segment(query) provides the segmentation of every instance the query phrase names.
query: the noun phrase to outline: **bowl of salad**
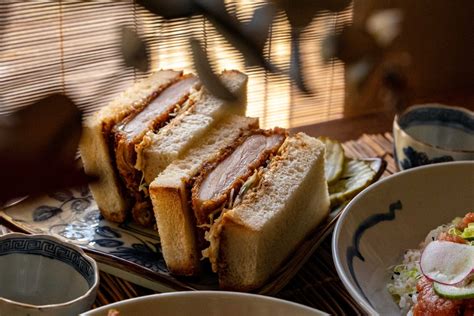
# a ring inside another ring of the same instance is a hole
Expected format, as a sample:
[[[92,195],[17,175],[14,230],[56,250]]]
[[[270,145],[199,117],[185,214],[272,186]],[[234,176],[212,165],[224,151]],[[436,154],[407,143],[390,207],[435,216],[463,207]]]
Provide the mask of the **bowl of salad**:
[[[463,161],[434,164],[407,170],[388,177],[367,188],[352,200],[342,213],[333,233],[333,255],[336,269],[348,291],[368,314],[393,315],[474,315],[474,161]]]

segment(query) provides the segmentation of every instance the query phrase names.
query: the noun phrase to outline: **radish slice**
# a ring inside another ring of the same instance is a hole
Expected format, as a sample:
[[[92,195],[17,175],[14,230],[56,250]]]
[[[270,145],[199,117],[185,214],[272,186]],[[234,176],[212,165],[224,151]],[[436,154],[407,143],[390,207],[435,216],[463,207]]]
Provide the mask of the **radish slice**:
[[[431,280],[442,284],[451,285],[459,283],[469,276],[474,267],[474,247],[469,245],[456,243],[445,241],[433,241],[427,245],[422,254],[420,262],[421,270],[425,277]]]

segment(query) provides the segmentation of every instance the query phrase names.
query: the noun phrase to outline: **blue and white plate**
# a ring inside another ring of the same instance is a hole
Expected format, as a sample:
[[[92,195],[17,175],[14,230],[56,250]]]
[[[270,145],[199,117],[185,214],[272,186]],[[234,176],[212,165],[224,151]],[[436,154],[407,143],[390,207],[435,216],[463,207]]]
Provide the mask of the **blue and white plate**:
[[[96,203],[87,187],[75,189],[68,189],[34,199],[28,199],[3,211],[2,217],[17,230],[38,234],[48,234],[62,237],[80,246],[91,254],[100,264],[100,269],[119,276],[131,281],[159,291],[165,291],[189,288],[186,284],[182,284],[169,274],[161,253],[159,237],[155,231],[130,223],[117,224],[107,221],[101,216]]]
[[[64,238],[80,246],[98,261],[100,269],[107,272],[148,288],[161,292],[177,290],[218,290],[218,281],[216,276],[210,271],[199,277],[188,278],[171,275],[168,271],[161,252],[159,236],[154,230],[145,228],[129,222],[118,224],[107,221],[101,215],[88,187],[76,189],[64,190],[50,195],[24,201],[0,212],[0,219],[14,230],[30,233],[48,234]],[[308,259],[327,234],[332,231],[340,210],[340,207],[307,238],[284,265],[266,285],[256,292],[263,294],[273,294],[287,284],[291,278]],[[377,171],[377,178],[381,175],[385,167],[384,161],[378,158],[367,159],[373,169]]]

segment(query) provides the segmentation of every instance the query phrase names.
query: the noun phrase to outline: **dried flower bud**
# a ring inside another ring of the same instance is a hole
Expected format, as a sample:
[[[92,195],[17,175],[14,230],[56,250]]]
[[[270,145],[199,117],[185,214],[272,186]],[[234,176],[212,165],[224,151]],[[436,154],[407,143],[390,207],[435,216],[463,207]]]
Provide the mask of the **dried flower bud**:
[[[366,24],[366,28],[368,32],[374,37],[379,45],[385,47],[392,43],[393,40],[399,35],[401,28],[401,23],[403,19],[403,15],[401,9],[388,9],[379,11],[373,14],[367,19]]]

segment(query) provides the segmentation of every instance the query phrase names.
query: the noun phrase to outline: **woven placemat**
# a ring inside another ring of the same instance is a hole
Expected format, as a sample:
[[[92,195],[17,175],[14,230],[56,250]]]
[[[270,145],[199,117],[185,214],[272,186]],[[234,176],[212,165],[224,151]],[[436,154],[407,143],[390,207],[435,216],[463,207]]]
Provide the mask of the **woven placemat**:
[[[331,243],[332,235],[329,235],[288,285],[275,296],[288,300],[306,305],[329,313],[333,315],[360,315],[365,314],[348,293],[344,287],[335,270],[331,253]],[[396,172],[396,165],[392,155],[393,138],[390,132],[384,134],[362,135],[359,139],[342,143],[347,156],[357,158],[380,157],[386,160],[387,166],[383,176],[387,176]],[[101,282],[98,294],[94,307],[100,306],[126,299],[156,293],[156,292],[131,283],[117,277],[101,272]]]

